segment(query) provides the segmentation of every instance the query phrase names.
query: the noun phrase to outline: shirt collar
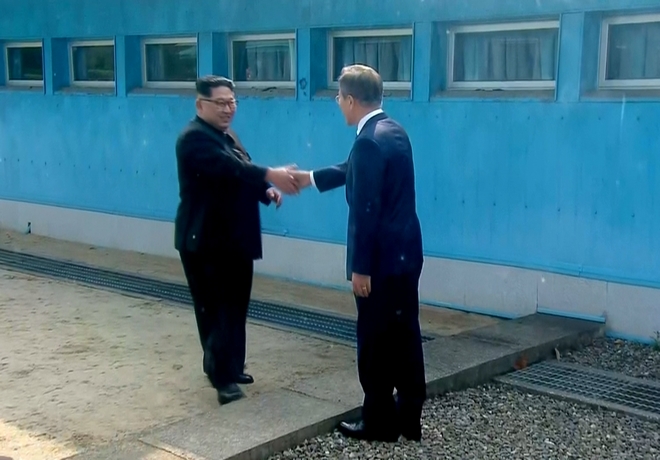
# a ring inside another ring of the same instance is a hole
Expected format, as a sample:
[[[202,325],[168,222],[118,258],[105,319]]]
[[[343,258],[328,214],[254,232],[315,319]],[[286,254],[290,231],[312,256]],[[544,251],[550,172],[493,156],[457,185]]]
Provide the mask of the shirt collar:
[[[369,113],[362,118],[359,122],[357,128],[357,134],[359,135],[361,131],[366,123],[368,121],[373,117],[379,114],[383,113],[383,110],[380,108]]]

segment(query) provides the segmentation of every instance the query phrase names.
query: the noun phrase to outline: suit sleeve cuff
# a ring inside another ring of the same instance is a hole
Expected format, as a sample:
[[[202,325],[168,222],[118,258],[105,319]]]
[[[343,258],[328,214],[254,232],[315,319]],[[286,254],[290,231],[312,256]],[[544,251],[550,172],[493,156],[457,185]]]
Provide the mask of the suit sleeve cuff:
[[[266,167],[259,166],[254,164],[251,164],[247,172],[248,174],[249,180],[251,180],[258,184],[261,183],[266,182],[266,178],[268,170]]]

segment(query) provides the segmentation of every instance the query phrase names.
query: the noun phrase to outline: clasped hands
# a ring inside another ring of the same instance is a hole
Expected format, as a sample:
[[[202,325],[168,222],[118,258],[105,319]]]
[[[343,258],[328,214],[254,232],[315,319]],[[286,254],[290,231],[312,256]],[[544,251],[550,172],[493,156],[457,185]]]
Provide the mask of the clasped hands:
[[[266,180],[270,183],[277,189],[283,193],[290,195],[298,194],[301,190],[311,185],[311,179],[310,172],[298,170],[296,164],[274,168],[268,168],[266,176]]]

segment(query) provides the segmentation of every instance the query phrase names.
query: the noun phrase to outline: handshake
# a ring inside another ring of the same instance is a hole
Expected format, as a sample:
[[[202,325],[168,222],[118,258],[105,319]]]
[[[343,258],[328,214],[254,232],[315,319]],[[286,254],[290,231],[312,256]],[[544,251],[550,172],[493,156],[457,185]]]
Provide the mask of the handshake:
[[[265,179],[281,192],[289,195],[298,194],[303,189],[311,185],[311,172],[298,170],[296,165],[289,165],[289,166],[273,168],[268,168]]]

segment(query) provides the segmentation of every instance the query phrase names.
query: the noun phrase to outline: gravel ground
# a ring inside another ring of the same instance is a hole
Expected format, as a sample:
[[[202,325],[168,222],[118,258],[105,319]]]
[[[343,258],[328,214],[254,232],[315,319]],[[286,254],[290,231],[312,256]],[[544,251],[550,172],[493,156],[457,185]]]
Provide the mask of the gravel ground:
[[[530,395],[505,385],[489,384],[461,392],[448,394],[428,401],[424,411],[423,443],[402,441],[396,444],[370,443],[348,440],[336,432],[310,440],[294,449],[272,457],[270,460],[299,459],[397,459],[516,460],[520,459],[543,460],[585,459],[594,460],[660,460],[660,425],[624,415],[538,395]],[[561,358],[565,360],[646,378],[658,378],[660,369],[660,353],[651,348],[619,341],[599,339],[592,347]]]
[[[576,363],[610,371],[619,372],[632,377],[660,380],[660,352],[653,347],[624,341],[604,338],[597,338],[591,347],[561,356],[562,361]]]
[[[417,443],[404,441],[393,445],[347,440],[337,433],[313,439],[294,449],[271,458],[271,460],[296,459],[397,459],[515,460],[520,459],[546,460],[555,459],[617,459],[660,459],[660,425],[625,416],[536,395],[529,395],[503,385],[493,384],[434,399],[428,402],[424,415],[423,442]]]

